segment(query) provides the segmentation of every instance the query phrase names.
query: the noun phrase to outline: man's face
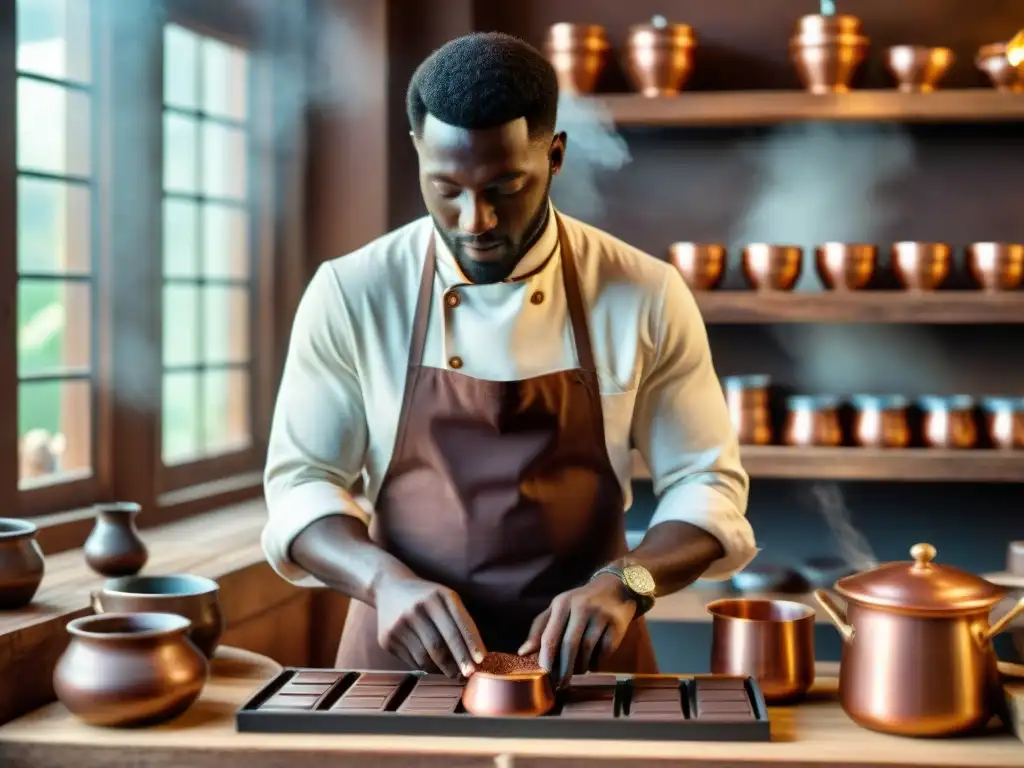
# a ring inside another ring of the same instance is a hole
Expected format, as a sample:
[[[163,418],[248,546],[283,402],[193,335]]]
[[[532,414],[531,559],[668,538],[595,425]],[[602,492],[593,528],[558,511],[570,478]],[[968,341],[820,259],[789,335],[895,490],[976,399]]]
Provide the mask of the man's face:
[[[419,157],[421,191],[427,208],[441,236],[454,255],[465,275],[474,283],[494,283],[507,278],[537,237],[546,222],[548,195],[552,178],[560,169],[565,147],[565,134],[559,134],[551,138],[529,139],[526,120],[522,118],[492,129],[473,131],[448,125],[428,114],[421,137],[413,137]]]

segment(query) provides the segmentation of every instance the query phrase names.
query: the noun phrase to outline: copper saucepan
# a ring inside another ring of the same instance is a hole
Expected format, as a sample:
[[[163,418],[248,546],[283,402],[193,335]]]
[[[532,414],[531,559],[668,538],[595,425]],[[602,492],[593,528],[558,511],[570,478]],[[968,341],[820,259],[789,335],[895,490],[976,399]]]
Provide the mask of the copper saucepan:
[[[814,593],[844,638],[840,668],[839,703],[850,718],[868,729],[906,736],[947,736],[968,732],[986,725],[993,713],[1000,685],[997,661],[991,642],[1024,608],[1024,597],[998,622],[989,624],[989,612],[1006,596],[1006,590],[966,571],[932,562],[937,552],[930,544],[918,544],[911,548],[912,562],[891,563],[838,580],[834,589],[847,603],[844,611],[824,589]]]

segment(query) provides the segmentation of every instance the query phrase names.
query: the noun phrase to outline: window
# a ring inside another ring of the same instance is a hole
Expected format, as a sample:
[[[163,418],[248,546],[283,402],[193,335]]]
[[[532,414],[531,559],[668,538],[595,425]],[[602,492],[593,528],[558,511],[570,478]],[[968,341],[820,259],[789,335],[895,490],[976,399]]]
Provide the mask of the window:
[[[17,414],[19,446],[18,488],[25,489],[92,478],[96,453],[97,421],[97,388],[99,332],[97,319],[94,175],[94,144],[89,3],[78,0],[16,0],[16,50],[17,282],[16,311],[17,361]]]
[[[163,314],[162,456],[173,486],[174,471],[216,457],[251,451],[253,444],[252,414],[254,374],[251,335],[255,287],[255,258],[251,187],[254,164],[250,162],[249,55],[242,49],[171,23],[164,31]]]

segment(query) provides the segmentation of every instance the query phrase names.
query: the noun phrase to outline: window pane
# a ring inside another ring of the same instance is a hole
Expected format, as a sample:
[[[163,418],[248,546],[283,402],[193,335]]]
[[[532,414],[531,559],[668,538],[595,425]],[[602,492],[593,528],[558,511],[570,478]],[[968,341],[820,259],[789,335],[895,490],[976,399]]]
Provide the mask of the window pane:
[[[193,460],[198,456],[200,449],[199,395],[201,382],[199,374],[190,372],[164,374],[163,381],[162,426],[162,456],[165,464],[170,464]]]
[[[249,357],[249,300],[247,288],[218,286],[204,286],[204,325],[203,329],[204,351],[204,360],[208,365],[230,362],[246,362]]]
[[[59,473],[86,470],[92,466],[91,394],[89,381],[46,381],[20,384],[18,390],[19,440],[19,485],[24,488]]]
[[[20,169],[63,175],[86,176],[90,173],[90,105],[88,96],[61,86],[20,78],[17,87],[17,162]]]
[[[217,370],[204,372],[203,402],[204,452],[208,454],[223,453],[247,448],[252,442],[249,414],[250,398],[249,376],[248,371],[244,370]]]
[[[198,194],[197,172],[198,154],[198,121],[194,118],[168,113],[164,114],[164,190],[189,194]]]
[[[163,358],[165,366],[196,365],[199,359],[199,288],[193,285],[166,285],[163,292]]]
[[[88,274],[91,268],[91,252],[90,190],[84,186],[21,177],[18,181],[18,269],[23,272],[71,274]]]
[[[244,51],[226,44],[218,40],[207,38],[203,44],[203,57],[202,64],[203,82],[202,86],[204,111],[211,115],[243,120],[247,117],[247,57]]]
[[[190,201],[167,199],[163,205],[163,253],[164,275],[171,277],[198,277],[199,240],[198,226],[199,204]]]
[[[206,277],[217,278],[244,279],[249,278],[249,218],[246,210],[207,202],[203,208],[203,272]]]
[[[22,377],[41,374],[60,374],[72,369],[90,368],[91,359],[91,337],[92,321],[90,285],[86,283],[55,280],[38,280],[22,279],[18,281],[17,306],[18,328],[18,374]]]
[[[82,0],[17,0],[17,68],[21,71],[59,79],[86,82],[90,80],[90,32],[89,3]]]
[[[247,199],[247,147],[246,136],[243,131],[210,122],[204,122],[202,143],[203,155],[203,192],[209,196],[242,200]]]
[[[199,37],[190,31],[176,25],[167,25],[164,31],[164,101],[166,105],[184,109],[199,110],[198,89]]]

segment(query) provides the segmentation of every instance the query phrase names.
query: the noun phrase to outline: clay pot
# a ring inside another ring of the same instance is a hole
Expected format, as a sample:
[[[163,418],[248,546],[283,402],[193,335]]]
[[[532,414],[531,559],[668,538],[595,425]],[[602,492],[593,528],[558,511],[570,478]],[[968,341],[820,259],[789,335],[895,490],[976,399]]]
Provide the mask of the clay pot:
[[[948,48],[901,45],[890,47],[886,53],[886,67],[897,83],[898,91],[909,93],[932,93],[948,71],[955,59],[953,52]]]
[[[837,410],[838,402],[835,397],[798,395],[789,398],[787,402],[788,409],[785,430],[785,441],[787,445],[805,447],[814,446],[835,447],[841,445],[843,437]]]
[[[610,46],[604,28],[598,25],[586,24],[558,23],[550,26],[545,46],[547,55],[556,73],[560,92],[568,94],[589,94],[594,92],[607,62],[607,57]]]
[[[1024,282],[1024,244],[1010,243],[980,242],[969,245],[966,250],[966,259],[968,271],[977,285],[986,291],[1006,291],[1018,289]]]
[[[36,525],[24,520],[0,518],[0,610],[10,610],[23,607],[32,601],[43,579],[45,567],[42,552],[35,538],[37,531]]]
[[[978,437],[978,432],[974,409],[975,405],[972,397],[961,395],[949,397],[928,397],[922,399],[921,406],[924,412],[923,427],[923,437],[927,446],[936,448],[953,449],[967,449],[975,447]]]
[[[801,274],[803,253],[802,248],[796,246],[772,245],[761,243],[755,243],[744,247],[742,254],[742,266],[744,274],[751,286],[757,290],[768,290],[789,291],[793,289]]]
[[[675,96],[684,88],[693,70],[693,51],[697,44],[693,29],[686,24],[670,24],[662,17],[655,16],[651,23],[631,26],[628,31],[626,46],[626,69],[628,77],[637,91],[645,97]]]
[[[804,16],[799,20],[794,34],[790,41],[790,55],[802,83],[809,92],[816,94],[847,93],[857,72],[867,55],[870,40],[861,33],[861,21],[852,15],[834,15],[830,16],[815,14]]]
[[[825,287],[831,290],[856,290],[865,288],[869,283],[876,270],[878,258],[878,250],[876,246],[867,244],[843,243],[832,242],[819,245],[815,251],[817,272]]]
[[[864,447],[879,448],[907,448],[912,440],[907,413],[908,401],[902,396],[879,397],[866,395],[853,398],[853,404],[856,410],[854,422],[854,439],[857,445]]]
[[[995,43],[979,47],[975,61],[976,67],[988,77],[992,85],[997,91],[1019,93],[1024,92],[1024,68],[1015,66],[1007,60],[1007,45],[1003,43]]]
[[[726,250],[724,246],[719,244],[707,244],[684,242],[679,242],[671,245],[669,249],[669,258],[671,262],[681,274],[684,280],[692,290],[712,290],[720,284],[725,272]]]
[[[892,244],[892,263],[896,276],[903,287],[909,290],[935,290],[942,286],[950,274],[952,263],[952,248],[947,244],[903,241]]]
[[[188,638],[189,621],[181,616],[159,613],[106,614],[81,618],[70,622],[67,628],[71,637],[68,647],[59,659],[53,673],[53,685],[57,697],[75,716],[92,725],[107,726],[149,725],[170,720],[186,711],[198,698],[209,674],[208,661]]]
[[[207,658],[212,658],[225,629],[225,621],[219,599],[219,587],[216,581],[199,576],[181,574],[161,576],[129,576],[108,580],[100,591],[92,595],[92,608],[97,613],[138,613],[149,612],[170,613],[182,616],[190,621],[189,637]]]
[[[96,572],[105,576],[114,577],[134,575],[144,566],[148,559],[147,548],[139,536],[135,523],[135,518],[141,510],[140,505],[132,502],[99,503],[95,506],[96,522],[83,548],[87,564]]]

